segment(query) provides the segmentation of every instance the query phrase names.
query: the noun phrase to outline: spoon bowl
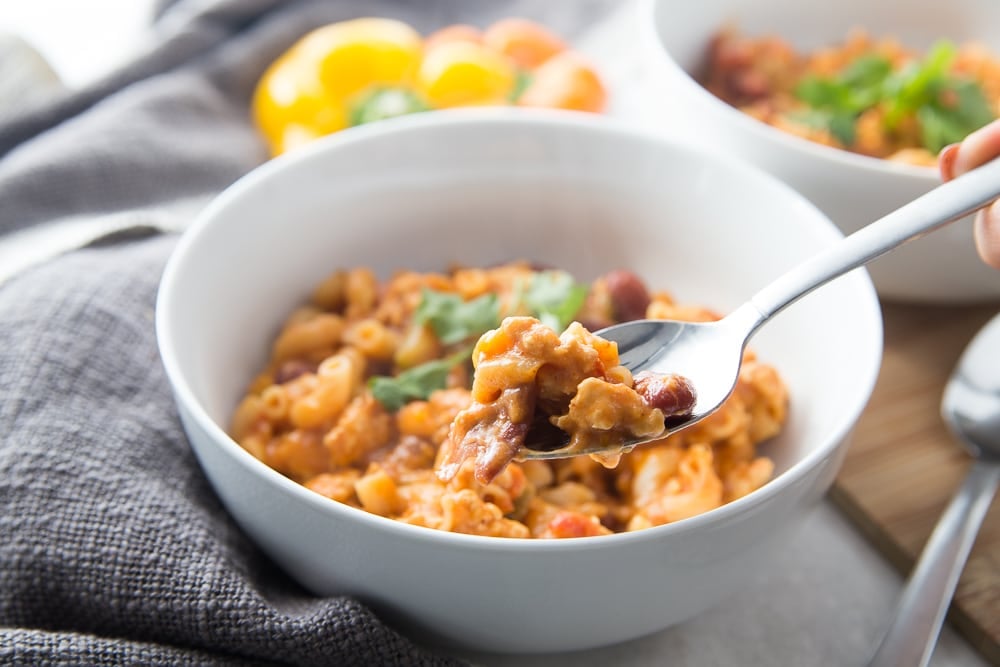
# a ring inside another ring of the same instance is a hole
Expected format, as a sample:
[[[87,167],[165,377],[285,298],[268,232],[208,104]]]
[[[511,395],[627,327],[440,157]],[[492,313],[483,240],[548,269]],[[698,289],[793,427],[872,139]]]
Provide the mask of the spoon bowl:
[[[947,384],[942,400],[942,417],[950,431],[974,457],[983,460],[1000,462],[1000,314],[980,331],[963,354],[953,375]]]
[[[718,409],[734,389],[741,364],[744,345],[749,333],[749,327],[760,317],[753,308],[745,306],[722,320],[711,322],[687,322],[672,320],[641,320],[623,323],[599,331],[598,335],[618,344],[620,363],[634,374],[643,370],[698,379],[695,405],[689,415],[666,418],[665,431],[655,438],[659,439],[696,423]],[[543,431],[530,431],[521,455],[525,459],[552,459],[578,455],[608,453],[607,449],[599,447],[590,448],[570,447],[561,438],[562,432],[554,428]],[[636,439],[621,441],[620,450],[623,454],[650,439]]]
[[[718,409],[735,388],[744,348],[755,332],[775,315],[802,297],[828,282],[881,256],[903,244],[966,216],[1000,197],[1000,157],[929,192],[846,237],[783,274],[723,319],[713,323],[695,323],[661,320],[641,320],[624,323],[598,331],[597,335],[617,342],[622,365],[634,374],[644,371],[682,375],[694,386],[697,401],[691,414],[675,422],[668,420],[664,431],[651,438],[619,440],[602,447],[587,450],[570,446],[568,436],[557,429],[547,429],[528,437],[518,456],[520,460],[557,458],[589,454],[611,456],[627,452],[642,443],[660,439],[673,432],[697,423]]]

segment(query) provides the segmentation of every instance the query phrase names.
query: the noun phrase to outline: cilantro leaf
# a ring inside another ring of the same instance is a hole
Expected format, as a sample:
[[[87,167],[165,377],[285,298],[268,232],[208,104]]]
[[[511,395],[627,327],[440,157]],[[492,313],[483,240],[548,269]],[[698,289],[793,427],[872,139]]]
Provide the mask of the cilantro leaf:
[[[413,91],[401,88],[378,87],[371,90],[360,97],[350,110],[350,126],[356,126],[375,121],[430,110],[425,101]]]
[[[880,56],[871,55],[857,58],[836,77],[826,78],[815,76],[804,77],[795,90],[795,95],[815,109],[825,110],[838,114],[858,114],[878,102],[882,94],[882,87],[892,70],[891,62]]]
[[[828,110],[811,108],[791,113],[789,119],[811,128],[827,130],[839,141],[845,146],[853,143],[855,136],[855,118],[853,114],[844,112],[836,112]]]
[[[849,91],[835,79],[826,79],[815,76],[807,76],[800,81],[795,90],[796,97],[810,105],[814,110],[843,108],[847,106],[846,100]]]
[[[844,145],[850,145],[855,140],[855,122],[860,114],[873,107],[881,107],[885,132],[894,132],[905,118],[915,118],[919,122],[922,146],[934,154],[950,143],[959,142],[970,133],[993,120],[994,114],[980,87],[975,82],[954,76],[949,69],[956,55],[956,47],[946,40],[935,43],[922,61],[908,63],[897,71],[892,71],[891,63],[880,56],[864,56],[857,59],[834,78],[805,77],[795,89],[796,97],[810,106],[807,110],[790,114],[791,119],[816,128],[826,129]]]
[[[930,151],[936,153],[948,145],[962,141],[967,135],[992,121],[993,113],[980,87],[971,81],[954,79],[947,82],[930,103],[917,110],[917,117],[920,122],[922,143]]]
[[[844,145],[849,145],[853,144],[856,136],[855,121],[855,116],[848,114],[831,114],[829,124],[829,131],[835,137]]]
[[[934,44],[923,61],[909,63],[886,80],[883,96],[886,102],[885,125],[891,129],[897,127],[903,118],[909,114],[914,114],[933,100],[936,91],[946,79],[948,68],[955,55],[955,46],[946,41],[940,41]]]
[[[429,324],[437,337],[445,345],[454,344],[479,335],[499,325],[499,300],[496,294],[486,294],[466,302],[460,295],[435,291],[425,288],[422,293],[422,299],[415,312],[414,319],[417,324]]]
[[[994,113],[981,87],[974,82],[967,80],[961,80],[953,79],[948,89],[940,98],[940,104],[946,108],[951,108],[951,105],[947,104],[947,92],[950,91],[955,97],[954,112],[957,117],[974,131],[994,120]]]
[[[509,103],[516,103],[523,93],[529,87],[533,80],[532,72],[522,69],[517,71],[514,84],[507,98]]]
[[[844,85],[864,89],[879,88],[892,71],[892,66],[889,60],[882,56],[873,54],[859,57],[852,62],[841,74],[841,81]]]
[[[811,107],[808,114],[794,114],[793,119],[813,127],[827,130],[844,145],[853,144],[855,137],[855,121],[860,114],[880,101],[884,84],[892,69],[891,63],[881,56],[870,55],[857,58],[836,77],[824,78],[815,76],[805,77],[796,88],[795,95]]]
[[[562,332],[574,318],[584,303],[588,289],[586,285],[576,283],[568,273],[560,271],[542,271],[533,275],[524,295],[524,302],[539,320],[557,332]]]
[[[406,370],[394,377],[382,376],[374,376],[369,379],[368,386],[373,395],[387,410],[396,411],[409,402],[415,400],[426,400],[434,391],[445,388],[448,375],[452,368],[470,358],[471,349],[464,349],[448,357],[431,361]]]
[[[938,42],[921,64],[912,63],[887,82],[886,127],[893,128],[908,114],[915,115],[920,124],[922,145],[935,154],[948,144],[959,142],[972,132],[993,120],[994,114],[979,85],[973,81],[949,74],[948,69],[956,54],[955,47],[947,42]]]
[[[923,107],[918,111],[917,116],[920,122],[921,134],[921,140],[925,147],[936,152],[950,143],[960,141],[964,135],[961,127],[956,125],[949,116],[932,107]]]

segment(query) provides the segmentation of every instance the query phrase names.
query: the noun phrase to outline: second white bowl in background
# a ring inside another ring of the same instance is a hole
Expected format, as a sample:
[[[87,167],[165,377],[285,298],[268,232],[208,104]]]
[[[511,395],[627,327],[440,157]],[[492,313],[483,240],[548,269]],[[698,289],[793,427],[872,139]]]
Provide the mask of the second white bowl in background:
[[[863,28],[874,36],[893,35],[912,48],[924,49],[940,38],[957,43],[978,40],[1000,54],[1000,4],[989,0],[956,0],[947,4],[928,0],[890,0],[878,3],[852,0],[831,4],[808,0],[794,4],[780,0],[706,0],[696,3],[673,0],[643,0],[639,3],[648,91],[657,129],[705,148],[741,158],[779,177],[817,205],[846,233],[850,233],[939,185],[936,169],[889,162],[817,144],[762,123],[718,99],[696,80],[714,34],[731,24],[750,36],[781,36],[802,51],[840,43],[852,28]],[[983,301],[1000,298],[1000,275],[977,259],[970,222],[967,218],[871,263],[868,267],[880,296],[892,300],[947,303]]]

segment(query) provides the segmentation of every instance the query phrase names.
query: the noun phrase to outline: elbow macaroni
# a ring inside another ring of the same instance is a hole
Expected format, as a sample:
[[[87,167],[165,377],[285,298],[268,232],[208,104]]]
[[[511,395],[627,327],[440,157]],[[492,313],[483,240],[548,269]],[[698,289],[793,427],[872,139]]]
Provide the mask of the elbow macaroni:
[[[514,263],[487,269],[462,268],[448,273],[401,272],[381,284],[367,268],[335,272],[315,289],[310,303],[294,311],[272,345],[270,361],[254,379],[231,417],[230,435],[255,457],[304,486],[331,499],[395,520],[435,529],[501,537],[552,538],[593,536],[649,527],[690,517],[744,496],[767,482],[774,472],[771,461],[757,453],[757,444],[778,434],[787,416],[788,393],[776,370],[747,353],[734,393],[720,410],[702,422],[627,454],[612,470],[586,457],[547,461],[513,462],[478,480],[473,460],[454,465],[450,476],[437,474],[449,459],[449,437],[460,414],[474,404],[478,392],[498,392],[505,381],[502,374],[492,379],[498,387],[473,386],[465,363],[450,370],[445,387],[391,412],[374,397],[367,382],[373,375],[391,375],[455,353],[462,345],[444,345],[429,326],[412,321],[424,288],[456,294],[468,301],[486,293],[497,293],[504,315],[526,315],[516,293],[535,272],[528,264]],[[546,338],[553,354],[588,360],[604,369],[604,381],[581,393],[575,409],[559,418],[583,432],[597,420],[632,415],[636,428],[649,428],[649,414],[634,402],[637,384],[628,371],[616,365],[617,353],[577,324],[565,332],[562,341],[589,341],[592,351],[573,342],[571,352],[561,351],[559,337]],[[611,323],[618,320],[616,302],[626,298],[633,312],[637,302],[634,284],[626,296],[615,281],[596,280],[576,318],[582,322]],[[702,307],[675,303],[670,294],[642,295],[646,318],[715,319],[717,314]],[[581,382],[543,362],[538,385],[551,396],[561,396]]]

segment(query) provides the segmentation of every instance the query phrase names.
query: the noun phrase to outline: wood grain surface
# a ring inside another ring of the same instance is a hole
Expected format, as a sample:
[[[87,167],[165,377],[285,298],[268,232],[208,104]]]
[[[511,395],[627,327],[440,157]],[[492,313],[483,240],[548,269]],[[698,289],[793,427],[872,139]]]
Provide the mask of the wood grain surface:
[[[958,488],[971,460],[949,433],[940,418],[940,402],[944,385],[965,347],[976,331],[1000,310],[1000,303],[971,306],[927,306],[884,304],[885,348],[882,369],[871,400],[860,420],[846,460],[830,496],[904,575],[908,574],[948,501]],[[994,500],[963,573],[948,617],[950,621],[991,664],[1000,665],[1000,496]]]

